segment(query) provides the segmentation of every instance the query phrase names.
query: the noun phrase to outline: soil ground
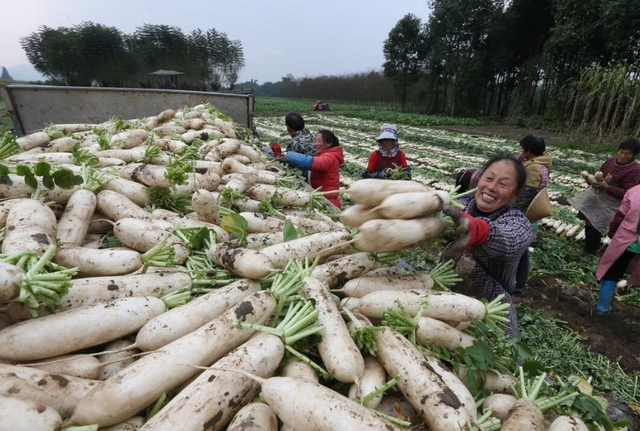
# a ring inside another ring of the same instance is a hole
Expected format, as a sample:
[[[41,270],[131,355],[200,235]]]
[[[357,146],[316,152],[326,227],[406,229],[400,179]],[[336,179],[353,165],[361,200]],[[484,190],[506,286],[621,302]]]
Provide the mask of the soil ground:
[[[564,322],[597,352],[614,359],[619,358],[621,366],[628,372],[640,371],[640,307],[627,306],[619,302],[615,302],[613,310],[605,315],[599,315],[595,313],[595,304],[590,292],[583,288],[563,285],[557,281],[555,277],[550,276],[543,278],[533,277],[529,282],[526,294],[520,298],[516,297],[517,302],[535,309],[542,309],[552,316]]]

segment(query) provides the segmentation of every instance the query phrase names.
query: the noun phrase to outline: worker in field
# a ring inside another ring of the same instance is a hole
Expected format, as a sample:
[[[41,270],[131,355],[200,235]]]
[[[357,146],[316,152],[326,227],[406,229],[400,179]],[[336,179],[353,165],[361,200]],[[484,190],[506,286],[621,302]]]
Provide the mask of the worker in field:
[[[552,162],[552,156],[546,152],[546,143],[542,137],[535,135],[527,135],[520,141],[521,153],[513,157],[524,165],[526,176],[526,181],[521,191],[511,204],[512,208],[526,213],[536,196],[547,187],[549,180],[549,172]],[[518,270],[516,278],[516,285],[513,292],[514,295],[521,295],[525,292],[530,270],[530,254],[528,247],[523,254],[518,265]],[[456,185],[460,185],[462,190],[470,189],[476,187],[482,175],[483,170],[468,170],[460,172],[456,179]],[[538,220],[552,214],[548,213],[536,213],[536,220],[531,221],[532,239],[535,240],[538,224]],[[546,194],[540,199],[546,199],[545,203],[539,202],[538,208],[544,206],[550,209],[550,203]]]
[[[522,163],[508,155],[493,156],[485,165],[477,184],[477,191],[473,197],[466,197],[458,200],[464,207],[464,212],[451,208],[445,208],[444,212],[452,217],[456,226],[454,241],[446,246],[444,252],[444,259],[453,258],[457,260],[456,271],[465,281],[457,288],[463,293],[492,301],[500,295],[504,295],[503,302],[509,304],[509,322],[506,328],[507,333],[512,339],[518,336],[517,318],[511,296],[516,286],[516,276],[520,259],[526,251],[532,239],[532,233],[529,221],[521,211],[510,207],[526,183],[526,170]]]
[[[399,149],[399,143],[397,135],[397,127],[392,124],[385,123],[381,127],[379,136],[375,139],[378,145],[378,149],[372,152],[369,158],[367,169],[363,172],[363,178],[394,179],[411,179],[411,171],[407,163],[405,153]]]
[[[578,217],[585,221],[585,255],[595,255],[600,247],[602,237],[608,232],[610,224],[617,211],[626,192],[640,183],[640,165],[635,161],[635,157],[640,151],[640,142],[635,139],[628,139],[619,144],[616,156],[607,159],[599,169],[605,179],[602,183],[593,186],[568,200],[571,205],[579,211]]]
[[[601,283],[596,311],[600,314],[610,311],[617,284],[622,279],[629,265],[640,253],[640,185],[637,185],[626,192],[619,208],[610,225],[608,234],[611,240],[598,265],[596,276]],[[640,285],[640,267],[636,258],[629,284]]]
[[[316,154],[315,142],[315,138],[305,127],[305,123],[303,117],[298,113],[292,112],[286,115],[285,120],[286,129],[291,139],[286,142],[286,150],[298,153],[312,156]]]
[[[281,160],[304,171],[309,173],[308,181],[313,188],[328,191],[336,190],[336,193],[325,195],[325,198],[338,208],[341,208],[341,203],[338,191],[340,187],[340,166],[344,161],[344,156],[343,151],[339,144],[339,140],[330,130],[320,130],[316,135],[314,140],[315,156],[300,153],[293,151],[287,151]]]

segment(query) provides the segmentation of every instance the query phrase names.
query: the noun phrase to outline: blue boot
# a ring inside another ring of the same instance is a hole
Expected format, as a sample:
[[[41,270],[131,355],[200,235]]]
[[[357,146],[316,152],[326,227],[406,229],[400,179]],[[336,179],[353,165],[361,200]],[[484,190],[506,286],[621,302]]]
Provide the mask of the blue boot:
[[[596,311],[599,315],[611,311],[611,304],[612,303],[616,288],[616,282],[614,281],[603,280],[601,283],[598,301]]]

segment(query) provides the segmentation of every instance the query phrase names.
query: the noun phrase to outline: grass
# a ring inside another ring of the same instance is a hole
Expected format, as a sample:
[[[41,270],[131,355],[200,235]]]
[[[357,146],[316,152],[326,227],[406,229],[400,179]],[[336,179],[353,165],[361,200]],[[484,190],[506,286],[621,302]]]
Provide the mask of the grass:
[[[0,102],[0,133],[4,131],[5,130],[9,130],[13,127],[12,122],[5,105],[4,103]]]
[[[553,141],[552,146],[560,149],[567,150],[578,150],[587,152],[595,154],[601,154],[612,155],[616,153],[618,149],[618,144],[600,143],[592,143],[582,140],[572,140],[570,141]]]

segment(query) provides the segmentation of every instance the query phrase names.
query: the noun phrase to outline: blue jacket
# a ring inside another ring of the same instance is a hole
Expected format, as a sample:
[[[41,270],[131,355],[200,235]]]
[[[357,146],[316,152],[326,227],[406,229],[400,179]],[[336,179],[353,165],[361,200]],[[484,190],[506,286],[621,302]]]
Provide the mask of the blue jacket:
[[[302,176],[306,178],[309,183],[309,171],[311,168],[314,157],[310,155],[299,153],[292,151],[287,151],[284,160],[290,165],[300,169],[302,172]]]

